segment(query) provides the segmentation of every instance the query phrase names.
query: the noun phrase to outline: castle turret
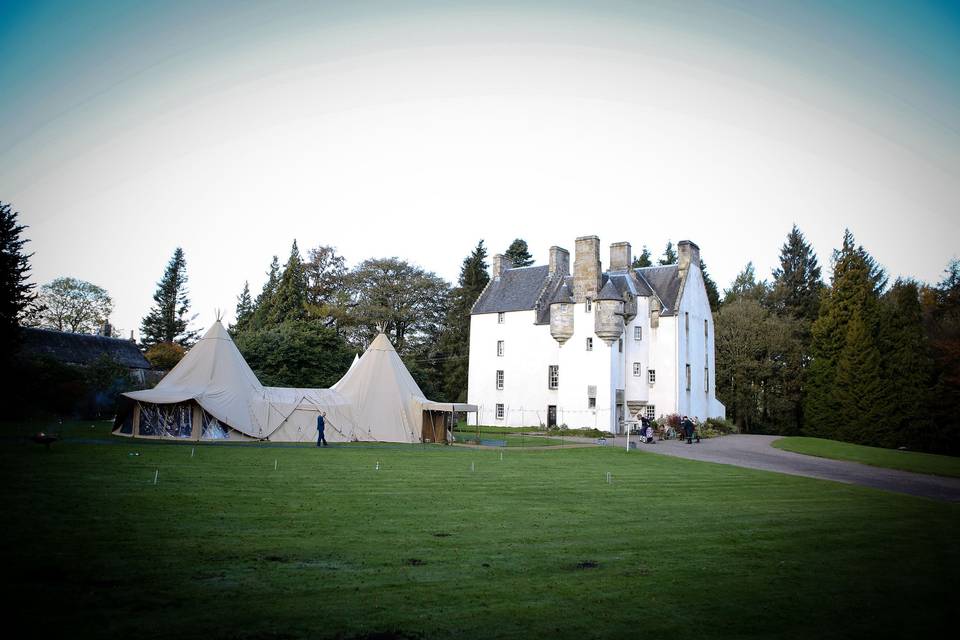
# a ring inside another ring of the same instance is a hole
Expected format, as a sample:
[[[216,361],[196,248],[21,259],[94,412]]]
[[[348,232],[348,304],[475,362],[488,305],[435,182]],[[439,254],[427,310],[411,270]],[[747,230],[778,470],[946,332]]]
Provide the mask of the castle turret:
[[[623,299],[610,279],[605,286],[601,289],[594,302],[595,308],[595,334],[609,345],[623,334]]]
[[[574,305],[573,300],[565,283],[561,283],[550,302],[550,333],[561,346],[574,334]]]

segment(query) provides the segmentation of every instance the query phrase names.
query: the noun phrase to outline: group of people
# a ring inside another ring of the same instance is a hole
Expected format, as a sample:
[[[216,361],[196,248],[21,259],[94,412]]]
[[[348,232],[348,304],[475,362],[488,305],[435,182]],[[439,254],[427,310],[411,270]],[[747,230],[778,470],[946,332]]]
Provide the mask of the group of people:
[[[689,445],[695,442],[700,443],[700,437],[696,430],[696,426],[692,420],[687,416],[683,416],[679,425],[683,439],[684,437]],[[639,415],[640,426],[639,431],[641,442],[649,444],[655,443],[654,430],[651,420],[647,416]],[[671,437],[672,428],[667,427],[668,431],[664,432],[661,437],[667,438]]]

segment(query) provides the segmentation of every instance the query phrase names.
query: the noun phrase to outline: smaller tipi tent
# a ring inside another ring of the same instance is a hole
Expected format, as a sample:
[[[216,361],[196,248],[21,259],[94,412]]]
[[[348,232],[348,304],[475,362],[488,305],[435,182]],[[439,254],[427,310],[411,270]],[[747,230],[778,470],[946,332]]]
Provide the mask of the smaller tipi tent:
[[[394,442],[446,441],[446,433],[440,424],[439,416],[456,412],[475,412],[477,406],[459,403],[439,403],[428,400],[409,372],[386,335],[380,332],[361,357],[332,389],[350,401],[353,406],[357,438]]]

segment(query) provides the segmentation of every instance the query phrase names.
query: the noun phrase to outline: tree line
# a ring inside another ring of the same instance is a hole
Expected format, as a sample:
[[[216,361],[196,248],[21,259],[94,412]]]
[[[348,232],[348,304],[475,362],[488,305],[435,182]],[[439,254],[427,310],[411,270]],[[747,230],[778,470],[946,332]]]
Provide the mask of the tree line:
[[[901,277],[891,284],[885,270],[847,230],[831,258],[829,282],[823,281],[819,259],[796,225],[787,236],[770,281],[758,279],[750,262],[725,292],[715,316],[717,397],[726,404],[728,416],[745,432],[821,437],[869,445],[957,453],[960,367],[960,261],[951,260],[940,283],[931,286]]]
[[[829,279],[825,279],[815,252],[795,225],[787,236],[770,280],[760,280],[749,262],[721,296],[702,259],[700,264],[715,322],[717,397],[726,405],[728,417],[744,432],[817,436],[865,444],[958,453],[958,411],[960,407],[960,261],[951,260],[941,281],[933,285],[900,278],[891,284],[886,272],[848,230],[831,256]],[[429,397],[444,401],[466,401],[469,350],[470,310],[489,281],[487,248],[482,240],[463,258],[457,283],[452,286],[434,273],[396,257],[366,259],[351,268],[333,246],[319,245],[302,255],[295,240],[283,265],[275,255],[267,269],[267,280],[255,298],[246,282],[237,298],[235,322],[229,329],[239,349],[265,385],[328,388],[381,329],[386,332],[421,388]],[[39,288],[28,282],[30,254],[24,251],[23,229],[9,205],[0,203],[0,336],[5,364],[16,350],[18,326],[30,324],[70,331],[93,332],[108,321],[113,302],[103,288],[65,276]],[[185,253],[177,247],[156,287],[153,306],[141,322],[141,345],[156,368],[171,369],[198,337],[192,328]],[[636,268],[675,264],[678,257],[671,241],[656,262],[646,245],[632,263]],[[504,252],[516,267],[534,264],[526,242],[517,238]]]

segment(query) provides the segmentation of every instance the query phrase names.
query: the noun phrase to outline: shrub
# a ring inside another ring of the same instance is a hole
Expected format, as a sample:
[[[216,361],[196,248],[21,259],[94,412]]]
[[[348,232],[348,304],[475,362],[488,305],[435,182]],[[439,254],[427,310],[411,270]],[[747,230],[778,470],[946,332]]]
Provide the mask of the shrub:
[[[183,346],[175,343],[161,342],[150,347],[145,353],[145,357],[155,369],[168,370],[172,369],[184,356],[186,352]]]

